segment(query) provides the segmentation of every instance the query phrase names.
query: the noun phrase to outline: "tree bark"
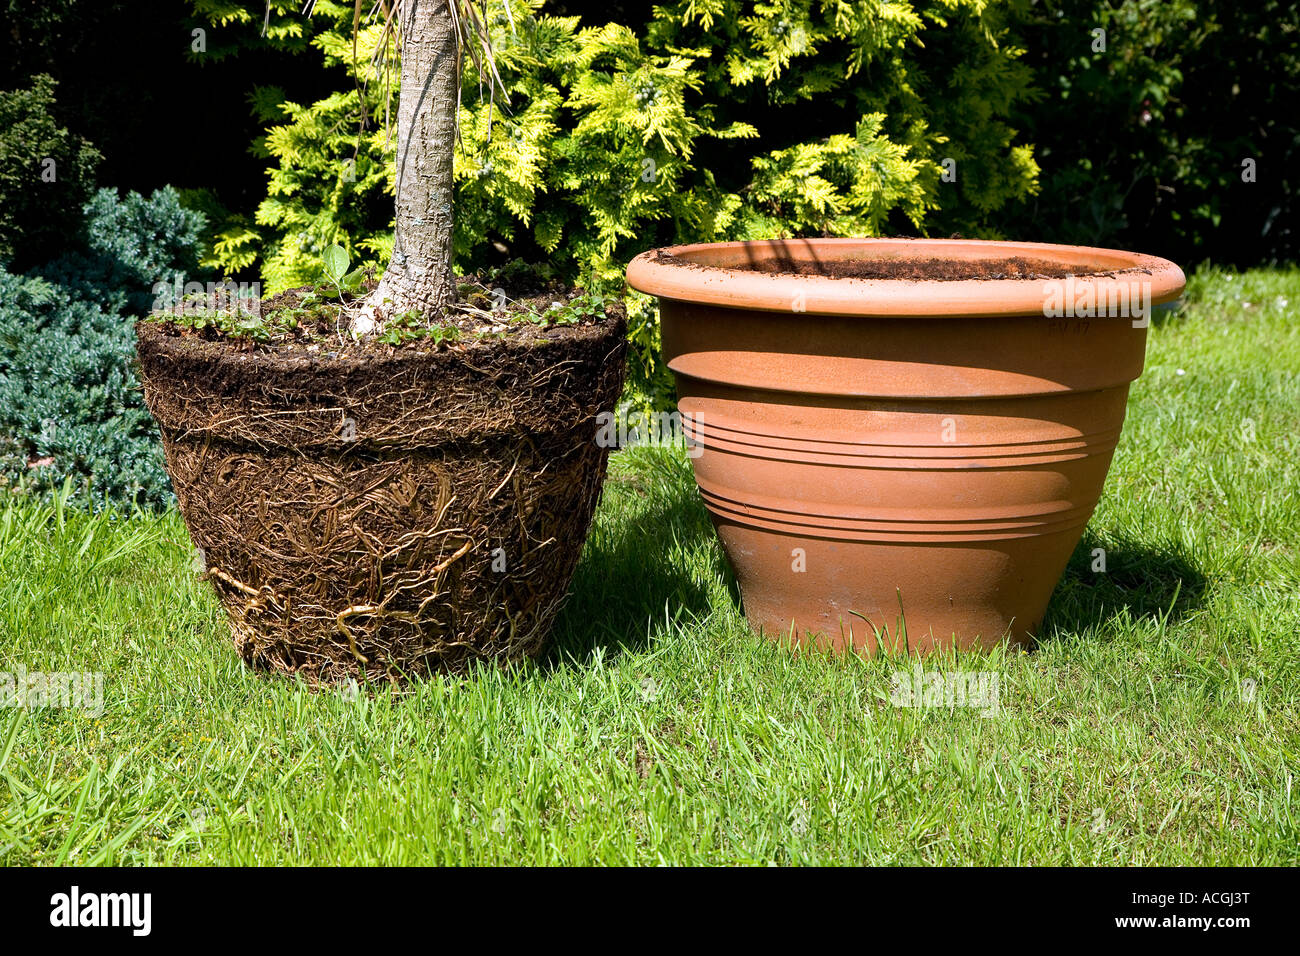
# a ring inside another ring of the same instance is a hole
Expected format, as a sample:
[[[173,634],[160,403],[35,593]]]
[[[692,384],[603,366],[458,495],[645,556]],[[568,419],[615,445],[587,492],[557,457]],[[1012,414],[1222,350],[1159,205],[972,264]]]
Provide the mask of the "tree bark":
[[[457,42],[448,0],[402,0],[400,15],[402,28],[401,73],[397,118],[396,213],[393,255],[378,287],[369,297],[369,303],[380,307],[383,317],[418,309],[431,323],[456,294],[452,270],[453,221],[453,166],[458,100]]]

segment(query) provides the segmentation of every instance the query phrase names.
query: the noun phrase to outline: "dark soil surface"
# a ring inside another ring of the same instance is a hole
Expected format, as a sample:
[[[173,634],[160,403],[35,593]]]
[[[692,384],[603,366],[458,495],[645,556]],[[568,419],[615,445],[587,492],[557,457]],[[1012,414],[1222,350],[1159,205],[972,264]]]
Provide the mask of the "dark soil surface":
[[[999,259],[973,260],[931,259],[911,259],[845,260],[817,262],[772,261],[757,263],[755,271],[778,274],[818,275],[834,278],[932,280],[1064,278],[1072,273],[1051,261],[1019,257]]]
[[[595,303],[581,291],[523,266],[488,275],[457,276],[459,300],[430,321],[426,315],[408,325],[436,325],[439,335],[404,335],[399,343],[384,342],[373,336],[354,337],[348,330],[364,299],[378,284],[372,277],[354,294],[344,293],[342,297],[328,284],[290,289],[262,299],[258,315],[267,335],[232,335],[212,322],[197,328],[191,321],[177,321],[167,313],[156,313],[145,320],[166,335],[227,344],[238,350],[334,360],[352,356],[399,351],[457,351],[504,342],[519,344],[554,342],[584,337],[584,330],[625,319],[625,308],[615,297],[604,297]],[[230,302],[210,302],[204,307],[230,317],[234,313]]]
[[[173,381],[189,383],[191,390],[207,390],[218,396],[254,390],[283,395],[296,391],[324,396],[344,388],[360,393],[376,380],[411,375],[448,379],[455,376],[502,381],[516,375],[529,382],[535,363],[576,352],[610,352],[609,342],[621,343],[626,327],[622,308],[612,310],[599,320],[548,328],[531,327],[513,336],[472,336],[436,345],[422,339],[395,346],[374,341],[354,343],[349,335],[341,346],[336,338],[328,343],[251,343],[218,335],[202,335],[161,322],[142,320],[136,324],[137,353],[144,366],[164,362]]]
[[[828,278],[949,281],[980,279],[1040,280],[1065,278],[1069,276],[1114,276],[1122,273],[1090,271],[1082,268],[1069,268],[1049,260],[1015,256],[1011,257],[970,260],[939,258],[880,258],[845,260],[806,261],[790,258],[768,258],[733,267],[739,270],[775,275],[821,276]],[[661,253],[656,260],[666,264],[678,264],[687,268],[709,268],[687,260]]]

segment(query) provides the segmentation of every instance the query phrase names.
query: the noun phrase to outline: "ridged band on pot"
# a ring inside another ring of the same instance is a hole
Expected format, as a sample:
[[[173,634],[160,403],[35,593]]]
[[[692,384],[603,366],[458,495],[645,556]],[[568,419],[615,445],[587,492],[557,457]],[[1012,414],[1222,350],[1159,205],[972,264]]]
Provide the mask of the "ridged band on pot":
[[[600,493],[608,451],[597,444],[597,415],[618,403],[624,375],[625,325],[621,313],[599,325],[576,327],[548,340],[480,343],[442,351],[395,349],[386,354],[334,359],[319,354],[239,351],[224,343],[168,334],[154,322],[136,326],[146,403],[161,427],[166,460],[183,518],[228,618],[236,647],[248,663],[321,681],[410,677],[433,670],[457,670],[474,658],[508,659],[538,654],[568,587]]]
[[[817,641],[874,652],[879,640],[917,650],[1029,642],[1039,626],[1050,596],[1095,506],[1120,435],[1129,385],[1142,371],[1149,307],[1177,299],[1185,279],[1172,262],[1118,251],[1026,243],[943,240],[827,240],[682,245],[641,255],[627,269],[630,286],[660,297],[663,352],[676,380],[687,435],[699,448],[693,461],[697,482],[735,572],[750,623],[773,638]],[[1053,272],[1026,278],[885,279],[832,277],[835,263],[968,263],[970,268],[1014,257],[1052,265]]]

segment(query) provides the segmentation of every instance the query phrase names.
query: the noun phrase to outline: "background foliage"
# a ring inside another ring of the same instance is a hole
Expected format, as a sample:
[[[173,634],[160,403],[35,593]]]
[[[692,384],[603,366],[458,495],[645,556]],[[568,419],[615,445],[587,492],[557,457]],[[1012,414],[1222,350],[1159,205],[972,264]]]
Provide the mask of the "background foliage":
[[[860,235],[926,230],[929,216],[944,230],[978,231],[982,216],[1034,191],[1038,171],[1031,149],[1005,119],[1011,107],[1029,98],[1030,75],[1010,27],[1027,9],[1024,2],[863,0],[834,3],[681,0],[656,7],[639,30],[625,23],[586,24],[576,16],[551,16],[542,0],[490,0],[487,10],[509,107],[486,93],[467,62],[457,157],[457,263],[466,271],[510,257],[550,261],[579,284],[600,289],[621,287],[624,264],[644,248],[668,243],[801,235]],[[340,68],[350,78],[334,94],[308,104],[293,102],[273,87],[254,90],[253,103],[271,124],[256,148],[271,160],[267,195],[251,220],[230,224],[215,237],[210,264],[228,272],[258,265],[271,291],[303,284],[317,275],[321,249],[339,241],[356,260],[382,267],[392,241],[393,142],[384,127],[390,85],[370,66],[379,26],[365,27],[353,55],[353,5],[320,0],[311,45],[327,68]],[[633,302],[634,383],[654,398],[666,398],[669,386],[658,361],[656,325],[646,302]],[[194,6],[215,24],[241,30],[262,29],[262,3],[202,0]],[[272,35],[296,12],[288,3],[273,5]],[[940,162],[956,162],[956,182],[942,182]]]
[[[147,199],[133,192],[120,200],[113,189],[98,191],[85,208],[87,242],[85,251],[69,253],[23,275],[0,269],[0,482],[21,493],[48,491],[72,480],[74,499],[99,507],[108,502],[162,508],[173,500],[154,424],[146,409],[131,365],[134,355],[133,319],[146,313],[153,302],[151,285],[195,276],[202,218],[182,207],[174,190],[160,190]]]
[[[1289,0],[1259,0],[1248,5],[1208,0],[1040,0],[1025,31],[1033,40],[1026,57],[1046,98],[1028,109],[1015,107],[1018,123],[1031,130],[1044,171],[1043,188],[1029,201],[1012,205],[995,221],[1003,231],[1061,241],[1138,248],[1190,264],[1207,260],[1245,265],[1296,258],[1296,162],[1300,155],[1300,6]],[[1244,183],[1242,162],[1255,160],[1256,182]],[[1106,50],[1095,53],[1095,29],[1105,29]]]
[[[53,115],[55,82],[46,74],[33,76],[29,88],[0,93],[0,263],[12,262],[21,267],[57,254],[80,227],[80,211],[93,189],[95,169],[101,157],[96,149],[82,138],[60,126]]]

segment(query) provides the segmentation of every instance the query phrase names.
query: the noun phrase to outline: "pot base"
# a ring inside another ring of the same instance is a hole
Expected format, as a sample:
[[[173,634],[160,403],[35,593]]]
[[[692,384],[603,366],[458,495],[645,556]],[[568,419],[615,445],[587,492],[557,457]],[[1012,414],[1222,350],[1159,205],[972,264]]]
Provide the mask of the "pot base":
[[[870,544],[853,541],[797,538],[721,522],[716,526],[725,549],[733,559],[746,617],[755,632],[775,641],[874,655],[878,651],[924,653],[954,647],[959,650],[989,650],[1002,642],[1025,648],[1032,646],[1052,590],[1080,537],[1082,526],[1035,539],[1016,539],[981,546]],[[801,572],[792,569],[796,562],[807,569]]]
[[[688,383],[691,393],[680,401],[687,431],[700,450],[693,462],[696,480],[739,584],[750,626],[774,639],[874,654],[881,643],[891,651],[990,648],[1004,640],[1023,646],[1031,645],[1055,586],[1097,503],[1122,425],[1128,386],[1072,393],[963,399],[866,399],[843,396],[805,396],[798,402],[788,394]]]

